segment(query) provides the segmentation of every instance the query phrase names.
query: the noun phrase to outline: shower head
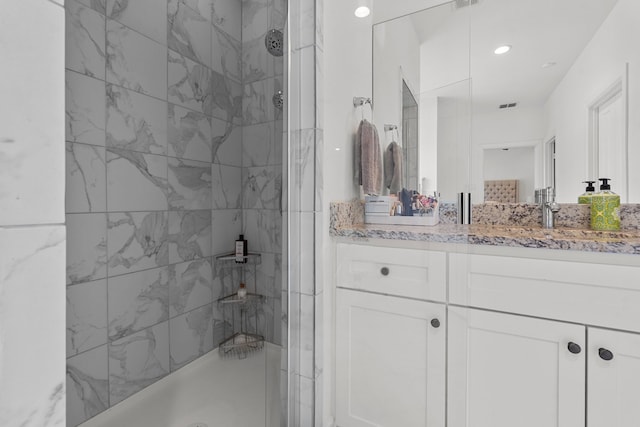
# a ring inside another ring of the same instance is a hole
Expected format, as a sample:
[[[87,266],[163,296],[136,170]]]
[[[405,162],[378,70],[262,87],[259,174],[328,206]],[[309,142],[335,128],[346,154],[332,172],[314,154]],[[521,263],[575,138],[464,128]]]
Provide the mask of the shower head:
[[[283,92],[280,90],[273,95],[272,100],[274,106],[279,110],[283,110],[284,103],[284,99]]]
[[[265,36],[265,46],[268,52],[272,55],[278,57],[283,56],[283,43],[284,37],[283,32],[277,29],[270,29]]]

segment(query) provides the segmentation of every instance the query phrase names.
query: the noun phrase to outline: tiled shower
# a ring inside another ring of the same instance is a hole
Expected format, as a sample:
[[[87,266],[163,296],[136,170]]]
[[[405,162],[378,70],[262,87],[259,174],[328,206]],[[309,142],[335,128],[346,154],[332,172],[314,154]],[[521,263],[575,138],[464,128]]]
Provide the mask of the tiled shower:
[[[287,11],[286,0],[66,0],[66,208],[67,242],[67,426],[78,425],[210,351],[221,341],[225,320],[215,301],[221,295],[223,278],[214,255],[231,251],[238,234],[245,233],[250,250],[263,254],[257,278],[267,297],[258,319],[259,331],[271,344],[286,345],[286,291],[282,286],[283,162],[283,116],[271,97],[283,88],[283,58],[270,55],[265,48],[264,37],[269,29],[284,29]]]

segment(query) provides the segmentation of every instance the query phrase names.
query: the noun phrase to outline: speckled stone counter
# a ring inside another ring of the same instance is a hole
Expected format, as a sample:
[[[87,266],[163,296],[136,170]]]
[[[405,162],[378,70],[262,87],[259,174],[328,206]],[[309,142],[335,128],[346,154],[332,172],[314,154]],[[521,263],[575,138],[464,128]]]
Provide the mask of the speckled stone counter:
[[[338,237],[387,239],[446,243],[569,250],[578,251],[616,253],[640,255],[640,246],[639,205],[625,205],[621,211],[623,230],[614,232],[596,231],[588,229],[588,207],[577,205],[562,205],[564,215],[558,218],[558,227],[554,229],[540,228],[539,209],[536,205],[480,205],[473,210],[475,224],[463,225],[451,223],[449,214],[440,224],[433,226],[411,226],[364,224],[364,209],[361,201],[355,201],[331,203],[330,218],[330,235]],[[487,213],[488,209],[497,211]]]

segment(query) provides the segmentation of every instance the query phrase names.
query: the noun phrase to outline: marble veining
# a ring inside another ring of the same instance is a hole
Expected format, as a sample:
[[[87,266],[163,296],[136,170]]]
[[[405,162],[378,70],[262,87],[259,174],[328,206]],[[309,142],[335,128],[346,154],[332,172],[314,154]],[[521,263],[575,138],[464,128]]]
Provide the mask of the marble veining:
[[[167,106],[166,102],[113,85],[109,84],[106,88],[107,105],[106,146],[154,154],[167,154]]]
[[[213,349],[213,307],[211,303],[185,314],[175,317],[170,320],[170,366],[172,372],[180,368],[200,356]]]
[[[211,3],[211,15],[213,25],[223,30],[236,40],[240,40],[242,36],[242,26],[240,25],[242,18],[242,10],[243,2],[239,1],[225,0],[213,0]]]
[[[209,16],[202,16],[197,9],[193,9],[184,3],[177,0],[169,0],[168,7],[168,47],[182,55],[199,62],[207,67],[211,67],[211,61],[212,25],[209,20]]]
[[[190,311],[213,301],[213,272],[210,258],[205,258],[186,262],[169,266],[169,304],[170,316],[173,317]]]
[[[169,272],[167,267],[163,267],[110,278],[108,284],[108,304],[109,338],[112,341],[120,339],[139,331],[147,327],[155,325],[169,318]]]
[[[211,243],[212,237],[212,215],[210,210],[200,210],[196,211],[173,211],[169,212],[168,232],[167,241],[169,253],[169,262],[173,263],[208,257],[212,255]]]
[[[109,347],[109,382],[110,404],[114,405],[165,376],[170,372],[169,353],[169,326],[167,321],[113,342]]]
[[[161,212],[126,212],[109,214],[107,226],[109,275],[121,274],[165,265],[169,263],[168,243],[167,239],[168,229],[168,220],[167,213]]]
[[[102,212],[106,211],[106,155],[104,147],[100,147],[83,144],[70,143],[66,142],[66,213]]]
[[[228,34],[223,30],[216,26],[213,27],[212,50],[220,55],[212,59],[212,69],[226,77],[233,78],[236,82],[240,82],[242,77],[242,51],[243,47],[239,41]]]
[[[214,163],[241,166],[242,160],[242,147],[243,143],[242,136],[242,127],[236,126],[233,120],[224,121],[216,118],[212,118],[212,158]]]
[[[175,105],[169,103],[168,112],[168,154],[174,157],[195,160],[205,160],[210,161],[212,158],[212,126],[211,119],[204,114]]]
[[[109,407],[108,374],[107,370],[108,354],[107,344],[102,346],[70,358],[67,360],[66,375],[67,426],[75,426],[104,411]]]
[[[170,209],[187,209],[191,210],[200,209],[211,209],[212,205],[212,199],[211,188],[212,184],[211,167],[210,163],[200,162],[171,158],[168,159],[168,178],[169,188],[168,201]]]
[[[166,60],[167,50],[166,46],[160,44],[110,19],[107,23],[107,52],[106,73],[107,81],[132,90],[162,99],[167,99],[167,73]]]
[[[163,156],[147,154],[116,148],[107,148],[107,204],[109,212],[135,210],[139,211],[150,210],[166,210],[168,206],[167,197],[167,157]]]
[[[105,226],[106,222],[106,214],[102,213],[94,214],[70,214],[66,216],[68,237],[67,258],[67,284],[78,283],[107,277],[107,238]]]
[[[78,0],[78,2],[90,7],[100,13],[105,14],[106,8],[106,1],[108,0]]]
[[[105,82],[71,71],[66,71],[65,77],[66,83],[66,128],[65,137],[67,141],[103,146],[105,145],[106,113]]]
[[[72,0],[68,0],[65,7],[66,15],[66,42],[65,57],[66,68],[93,77],[104,80],[105,76],[106,47],[105,36],[106,21],[104,16],[94,10]]]
[[[155,0],[106,0],[106,14],[109,18],[119,22],[162,44],[166,44],[167,37],[166,18],[166,5]]]
[[[242,182],[242,169],[238,167],[214,164],[211,165],[213,204],[213,209],[234,209],[241,208]]]
[[[67,357],[71,356],[107,343],[107,282],[105,278],[100,280],[74,285],[67,288],[66,306],[67,314],[66,319],[67,341]]]
[[[266,166],[264,167],[244,168],[243,187],[244,187],[243,196],[243,208],[269,209],[280,209],[282,186],[282,166]]]

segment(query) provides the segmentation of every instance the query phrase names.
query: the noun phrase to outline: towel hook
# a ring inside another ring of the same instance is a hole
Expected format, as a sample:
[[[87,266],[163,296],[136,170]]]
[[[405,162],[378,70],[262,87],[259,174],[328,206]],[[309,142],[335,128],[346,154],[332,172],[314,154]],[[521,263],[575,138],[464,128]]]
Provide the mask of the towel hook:
[[[393,131],[395,131],[396,138],[396,142],[399,143],[399,135],[398,126],[396,125],[390,124],[386,124],[385,123],[384,128],[385,133],[391,131],[392,133],[392,141],[393,139]]]
[[[364,107],[364,105],[369,104],[371,111],[371,116],[373,121],[372,102],[371,98],[363,97],[353,97],[353,104],[355,108],[362,107]],[[361,113],[361,119],[364,120],[364,108],[362,108]]]

